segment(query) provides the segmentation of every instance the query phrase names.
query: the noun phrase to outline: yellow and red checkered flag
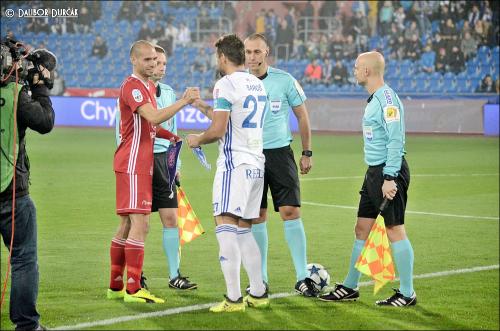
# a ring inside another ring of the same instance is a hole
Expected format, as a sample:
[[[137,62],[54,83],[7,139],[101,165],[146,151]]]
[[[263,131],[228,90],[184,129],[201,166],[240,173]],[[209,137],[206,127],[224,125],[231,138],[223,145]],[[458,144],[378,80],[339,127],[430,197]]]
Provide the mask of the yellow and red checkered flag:
[[[189,202],[184,191],[183,191],[181,187],[177,187],[178,211],[178,224],[179,230],[180,244],[182,245],[191,241],[201,235],[205,232],[201,224]]]
[[[395,279],[394,266],[383,216],[379,214],[371,230],[364,247],[355,265],[356,268],[361,272],[371,277],[375,281],[374,292],[375,295],[387,282]],[[383,210],[387,202],[385,200],[380,209]]]

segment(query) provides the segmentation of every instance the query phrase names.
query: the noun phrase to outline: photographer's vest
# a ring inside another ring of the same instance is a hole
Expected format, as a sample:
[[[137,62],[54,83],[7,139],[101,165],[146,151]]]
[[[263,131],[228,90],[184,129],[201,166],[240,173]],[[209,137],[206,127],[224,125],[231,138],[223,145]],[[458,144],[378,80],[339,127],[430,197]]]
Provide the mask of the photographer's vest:
[[[13,152],[13,147],[14,129],[18,130],[14,126],[14,97],[15,83],[11,82],[6,87],[1,87],[0,110],[0,136],[1,140],[0,171],[0,192],[2,192],[8,187],[12,180],[14,171],[14,155],[17,157],[19,149],[19,138],[16,133],[16,148],[15,155]],[[22,86],[21,84],[17,84],[18,93],[20,93]]]

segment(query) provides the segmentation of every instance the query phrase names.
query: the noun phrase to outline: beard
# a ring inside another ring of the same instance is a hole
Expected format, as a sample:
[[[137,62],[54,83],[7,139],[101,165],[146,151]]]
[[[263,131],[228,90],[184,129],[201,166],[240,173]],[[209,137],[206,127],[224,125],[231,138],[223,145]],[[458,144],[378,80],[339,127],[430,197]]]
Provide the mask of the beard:
[[[217,80],[222,78],[226,75],[224,71],[222,71],[219,67],[215,72],[215,79]]]
[[[361,81],[356,80],[357,84],[364,87],[365,85],[366,87],[366,81],[359,82]]]
[[[164,73],[158,74],[153,73],[150,78],[155,81],[160,81],[164,78],[165,74]]]

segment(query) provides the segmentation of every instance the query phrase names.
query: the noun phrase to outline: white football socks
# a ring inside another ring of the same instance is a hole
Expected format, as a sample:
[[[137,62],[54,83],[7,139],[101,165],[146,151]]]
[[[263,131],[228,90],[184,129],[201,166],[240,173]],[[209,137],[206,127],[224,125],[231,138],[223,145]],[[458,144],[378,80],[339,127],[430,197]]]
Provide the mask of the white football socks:
[[[236,301],[241,297],[240,280],[240,272],[241,256],[239,246],[237,240],[237,225],[223,224],[216,226],[216,235],[219,245],[219,259],[222,271],[225,279],[227,291],[227,296],[231,301]],[[260,264],[260,257],[259,259],[259,266]]]
[[[243,264],[249,278],[250,284],[250,292],[252,296],[259,297],[265,293],[265,287],[263,283],[261,268],[261,257],[259,248],[250,228],[244,228],[238,227],[237,238]]]

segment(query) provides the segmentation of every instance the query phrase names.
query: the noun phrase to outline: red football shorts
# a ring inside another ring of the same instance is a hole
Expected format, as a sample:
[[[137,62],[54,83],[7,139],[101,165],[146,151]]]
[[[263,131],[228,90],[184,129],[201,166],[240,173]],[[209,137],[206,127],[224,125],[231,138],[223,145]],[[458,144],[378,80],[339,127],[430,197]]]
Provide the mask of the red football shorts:
[[[115,172],[116,178],[116,206],[117,214],[124,216],[131,214],[151,214],[152,198],[152,176],[150,175],[131,174],[118,172]]]

